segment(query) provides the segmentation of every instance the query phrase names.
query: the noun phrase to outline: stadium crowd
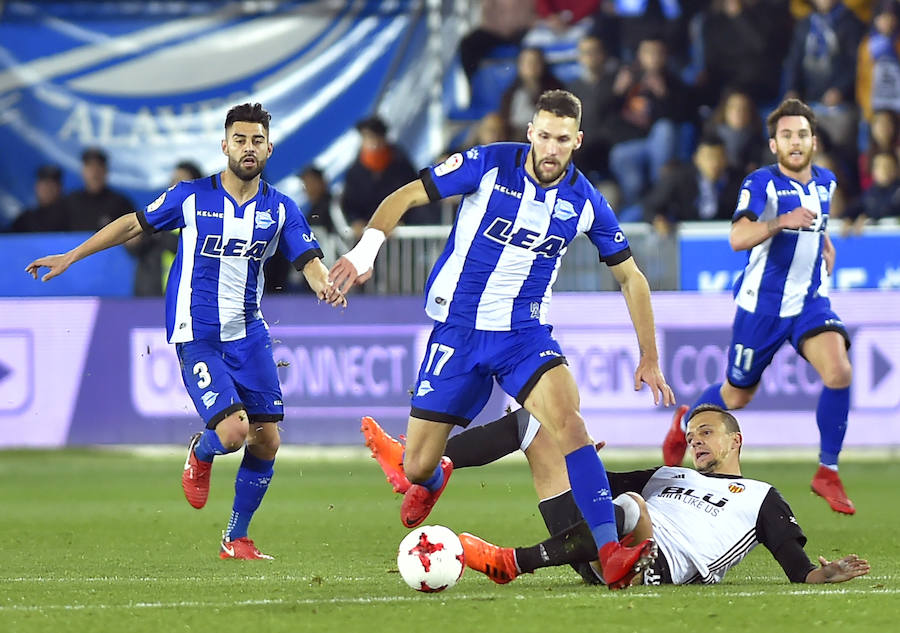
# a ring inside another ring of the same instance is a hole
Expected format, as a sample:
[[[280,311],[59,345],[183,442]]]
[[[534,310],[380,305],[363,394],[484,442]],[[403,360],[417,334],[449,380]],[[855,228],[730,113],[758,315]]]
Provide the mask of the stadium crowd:
[[[796,96],[812,106],[818,119],[819,152],[814,161],[834,171],[840,184],[830,215],[845,218],[844,233],[860,233],[866,225],[900,215],[900,0],[482,0],[478,24],[460,40],[458,58],[470,91],[466,106],[450,114],[445,127],[452,140],[437,161],[468,146],[506,140],[521,141],[538,96],[546,89],[564,87],[580,97],[584,106],[584,144],[575,157],[576,164],[612,204],[621,222],[647,222],[660,236],[668,236],[679,222],[730,219],[742,177],[759,166],[772,161],[762,120],[785,97]],[[357,123],[362,147],[340,187],[334,189],[315,165],[297,165],[307,196],[304,212],[314,229],[354,241],[385,194],[416,177],[417,169],[399,143],[391,143],[387,122],[373,115]],[[35,174],[35,203],[4,229],[10,232],[93,230],[135,208],[134,203],[106,185],[107,154],[93,146],[82,153],[84,189],[65,193],[58,165],[43,165]],[[144,242],[128,246],[140,265],[134,294],[160,295],[171,254],[170,245]],[[267,269],[267,290],[292,289],[287,263],[275,257]],[[421,208],[404,220],[408,224],[436,224],[450,219],[439,207]],[[175,178],[198,176],[199,170],[187,160],[175,169],[191,168]]]

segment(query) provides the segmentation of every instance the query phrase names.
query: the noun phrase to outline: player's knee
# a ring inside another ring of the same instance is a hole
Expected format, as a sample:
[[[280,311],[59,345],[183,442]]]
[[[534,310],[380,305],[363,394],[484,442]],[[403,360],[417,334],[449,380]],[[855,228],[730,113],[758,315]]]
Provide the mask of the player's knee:
[[[575,410],[563,415],[557,416],[553,423],[552,428],[548,427],[561,450],[565,455],[584,446],[593,444],[587,432],[583,417]],[[545,427],[549,426],[544,424]]]
[[[741,389],[731,389],[726,392],[723,391],[722,398],[726,405],[728,410],[732,410],[741,409],[747,406],[752,400],[754,392],[752,391]]]
[[[249,420],[244,410],[240,410],[231,414],[222,420],[216,427],[216,431],[224,447],[230,451],[237,450],[243,445],[247,438],[249,431]]]
[[[832,389],[841,389],[850,386],[852,379],[852,367],[849,362],[841,362],[829,368],[823,372],[822,378],[825,386]]]
[[[251,422],[251,432],[248,440],[248,446],[252,446],[252,450],[253,454],[260,458],[269,460],[274,459],[280,446],[280,436],[276,429],[272,432],[267,432],[263,424]]]
[[[643,512],[646,512],[646,506],[643,499],[637,494],[626,492],[616,497],[613,502],[622,509],[624,514],[622,526],[622,534],[631,533],[637,526]]]

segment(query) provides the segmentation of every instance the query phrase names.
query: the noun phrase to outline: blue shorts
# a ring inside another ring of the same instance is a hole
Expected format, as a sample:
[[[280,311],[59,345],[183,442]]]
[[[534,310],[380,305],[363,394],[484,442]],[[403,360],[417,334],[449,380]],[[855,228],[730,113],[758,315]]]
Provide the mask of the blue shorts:
[[[802,356],[801,346],[806,339],[826,331],[836,331],[844,337],[848,350],[850,346],[849,336],[844,325],[832,310],[828,297],[817,297],[806,304],[800,314],[786,318],[749,312],[738,307],[734,321],[732,338],[728,353],[728,362],[726,374],[729,383],[739,388],[749,388],[759,383],[763,371],[768,366],[783,343],[789,340],[797,352]]]
[[[262,328],[239,340],[225,342],[202,340],[176,344],[176,352],[180,361],[183,380],[197,411],[206,423],[207,428],[214,428],[223,418],[240,409],[245,409],[251,421],[260,422],[276,422],[283,419],[283,408],[282,395],[268,330]]]
[[[486,404],[492,391],[494,377],[504,391],[522,404],[542,375],[551,368],[566,362],[559,345],[551,336],[552,327],[548,325],[513,331],[483,331],[455,325],[436,323],[430,336],[411,401],[411,415],[422,419],[467,426]]]

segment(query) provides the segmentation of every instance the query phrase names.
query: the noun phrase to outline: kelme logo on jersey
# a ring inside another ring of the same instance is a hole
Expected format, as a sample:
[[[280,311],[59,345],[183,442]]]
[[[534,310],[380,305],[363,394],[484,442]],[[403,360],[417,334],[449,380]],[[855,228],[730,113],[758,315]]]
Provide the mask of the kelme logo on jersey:
[[[265,210],[263,211],[257,211],[255,215],[255,227],[262,230],[266,229],[276,223],[274,219],[273,219],[269,210]]]
[[[571,219],[577,215],[573,205],[569,201],[561,199],[557,199],[553,210],[552,217],[564,221]]]
[[[490,239],[501,244],[514,246],[529,250],[548,258],[556,257],[564,246],[566,242],[560,236],[551,235],[539,241],[540,233],[521,227],[513,231],[513,223],[503,218],[496,218],[483,234]]]
[[[266,241],[257,241],[248,245],[247,241],[239,238],[230,238],[222,245],[222,237],[217,235],[208,235],[205,240],[201,249],[201,253],[206,256],[213,257],[241,257],[258,261],[262,259],[267,245]]]

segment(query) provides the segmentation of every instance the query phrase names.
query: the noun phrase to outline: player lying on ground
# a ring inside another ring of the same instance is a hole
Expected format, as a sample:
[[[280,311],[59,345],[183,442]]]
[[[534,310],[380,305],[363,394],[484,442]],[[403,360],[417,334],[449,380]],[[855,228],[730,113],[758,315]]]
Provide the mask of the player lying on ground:
[[[869,572],[868,562],[852,554],[830,562],[819,556],[820,568],[812,564],[803,548],[807,540],[786,501],[772,485],[741,476],[740,459],[742,436],[736,419],[729,412],[709,404],[696,408],[688,424],[687,438],[695,468],[659,467],[646,470],[609,473],[620,535],[632,534],[634,539],[654,538],[660,551],[651,567],[634,581],[646,584],[717,583],[758,544],[766,545],[792,582],[821,583],[846,581]],[[477,465],[499,458],[500,445],[509,453],[520,447],[527,455],[540,501],[539,507],[552,537],[531,547],[517,548],[499,547],[470,534],[461,533],[468,565],[501,584],[541,567],[572,564],[588,582],[596,582],[596,574],[586,573],[586,565],[596,559],[590,533],[572,501],[562,460],[534,418],[521,409],[491,423],[457,435],[447,443],[448,458],[460,461],[456,468]],[[396,489],[404,486],[396,452],[403,449],[368,418],[363,428],[371,449]]]

